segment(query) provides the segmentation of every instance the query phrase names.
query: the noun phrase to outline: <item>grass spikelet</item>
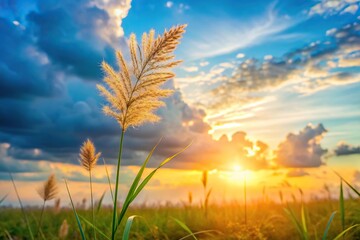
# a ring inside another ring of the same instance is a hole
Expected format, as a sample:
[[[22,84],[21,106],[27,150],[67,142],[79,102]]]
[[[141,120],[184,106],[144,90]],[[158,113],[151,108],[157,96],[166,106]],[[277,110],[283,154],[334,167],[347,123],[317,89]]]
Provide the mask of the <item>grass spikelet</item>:
[[[58,192],[58,189],[55,177],[55,175],[53,174],[49,176],[49,177],[44,183],[42,187],[37,190],[38,193],[43,200],[45,202],[51,200],[55,198]]]
[[[181,62],[172,60],[174,57],[173,52],[176,48],[185,30],[186,25],[181,25],[172,28],[161,36],[154,38],[155,33],[152,29],[148,34],[144,33],[142,37],[141,47],[138,45],[135,34],[131,34],[129,44],[131,63],[126,63],[121,52],[117,50],[116,55],[119,71],[114,70],[110,65],[105,62],[102,63],[102,68],[106,75],[104,79],[106,86],[100,85],[96,85],[101,94],[107,100],[109,104],[103,107],[103,112],[108,115],[116,119],[125,132],[129,126],[138,126],[146,122],[156,122],[161,119],[153,112],[158,108],[165,104],[158,99],[169,96],[173,91],[160,88],[162,84],[175,76],[170,70]],[[131,70],[128,66],[131,65]]]
[[[43,200],[43,203],[40,218],[37,233],[36,235],[38,235],[41,229],[44,211],[46,202],[55,198],[58,192],[58,188],[54,174],[51,174],[47,180],[44,183],[42,187],[38,189],[38,193]]]
[[[55,214],[58,214],[60,211],[61,205],[60,207],[61,200],[62,199],[58,198],[55,200],[54,207],[53,209]]]
[[[203,171],[202,178],[201,180],[204,188],[205,190],[207,186],[207,177],[208,173],[205,169],[205,171]]]
[[[104,80],[105,85],[98,84],[97,87],[101,95],[107,100],[108,104],[103,107],[103,112],[107,115],[113,117],[119,124],[122,130],[120,140],[113,203],[114,201],[112,224],[112,234],[111,239],[115,239],[115,235],[118,225],[115,223],[121,221],[123,216],[128,208],[124,206],[117,221],[117,202],[118,194],[119,174],[121,162],[124,134],[127,129],[131,126],[138,126],[146,122],[157,122],[161,118],[154,113],[157,109],[166,104],[159,99],[167,97],[173,93],[173,90],[160,88],[164,83],[176,75],[170,70],[181,62],[175,61],[173,53],[179,43],[183,33],[185,32],[186,24],[173,27],[155,39],[155,31],[151,30],[148,34],[144,33],[141,40],[141,48],[138,44],[135,34],[131,34],[129,41],[130,63],[126,62],[121,51],[116,51],[116,55],[118,71],[114,69],[106,62],[102,62],[102,68],[105,74]]]
[[[96,153],[96,149],[92,141],[88,139],[83,143],[83,144],[81,148],[80,149],[79,160],[81,164],[86,170],[90,172],[94,167],[95,166],[97,161],[101,154],[100,152],[98,153]]]
[[[91,171],[92,173],[92,170],[95,166],[97,161],[101,154],[100,152],[96,154],[96,149],[92,141],[88,139],[83,143],[83,144],[81,148],[80,149],[79,160],[81,164],[89,173],[90,190],[91,200],[92,215],[93,233],[94,239],[96,240],[95,223],[94,203],[93,198],[92,176]]]
[[[58,235],[59,239],[65,239],[67,237],[69,229],[69,226],[66,219],[64,219],[59,229],[59,231]]]

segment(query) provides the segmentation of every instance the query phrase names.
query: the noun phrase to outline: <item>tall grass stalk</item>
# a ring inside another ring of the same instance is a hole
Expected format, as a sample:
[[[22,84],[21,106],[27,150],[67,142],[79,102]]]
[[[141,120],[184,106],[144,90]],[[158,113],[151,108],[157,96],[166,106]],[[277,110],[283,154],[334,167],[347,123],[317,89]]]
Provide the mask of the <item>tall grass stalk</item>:
[[[91,202],[92,220],[93,228],[92,226],[93,232],[93,236],[95,240],[96,240],[95,222],[94,203],[93,196],[92,175],[92,171],[96,165],[97,162],[99,157],[100,157],[101,153],[96,153],[96,149],[94,144],[91,140],[87,139],[83,144],[80,149],[79,157],[79,161],[84,168],[84,169],[88,171],[89,175],[90,191]]]
[[[40,233],[43,220],[43,218],[46,202],[55,198],[57,194],[58,190],[57,184],[55,179],[55,175],[53,174],[51,174],[47,180],[44,183],[42,187],[38,189],[38,193],[43,200],[43,203],[40,218],[36,235],[34,236],[36,236]]]
[[[344,201],[343,186],[343,182],[341,178],[340,180],[340,192],[339,199],[341,220],[342,231],[346,230],[345,229],[345,205]]]
[[[114,201],[114,196],[111,182],[110,177],[108,170],[107,165],[104,158],[103,159],[104,165],[107,178],[109,186],[111,197],[112,201]]]
[[[7,197],[7,193],[5,196],[0,199],[0,205]]]
[[[137,42],[135,34],[131,34],[129,42],[129,46],[131,62],[127,63],[120,51],[116,51],[116,57],[119,68],[119,71],[113,69],[110,65],[105,62],[102,63],[102,68],[105,73],[104,81],[106,85],[97,84],[97,88],[109,103],[103,107],[103,112],[117,120],[121,128],[121,136],[120,138],[113,203],[114,201],[112,216],[111,239],[114,240],[117,229],[121,223],[129,206],[159,168],[175,157],[178,153],[166,159],[140,183],[140,179],[148,161],[152,154],[151,152],[139,171],[132,184],[129,190],[122,208],[119,215],[117,205],[118,197],[119,179],[122,156],[124,137],[126,130],[131,126],[139,126],[146,122],[156,122],[161,119],[153,112],[158,108],[165,105],[160,99],[171,95],[174,91],[167,89],[162,89],[161,85],[176,75],[169,70],[181,62],[172,60],[174,57],[173,52],[179,43],[179,41],[185,31],[186,25],[180,25],[172,28],[161,36],[155,37],[155,32],[153,29],[148,33],[143,33],[141,47]]]
[[[203,172],[201,181],[202,181],[204,192],[204,201],[202,205],[204,209],[204,214],[207,219],[208,213],[208,209],[209,201],[212,190],[212,188],[211,187],[208,191],[207,189],[208,175],[208,171],[204,170]]]
[[[30,238],[30,239],[34,240],[34,236],[31,229],[27,216],[19,195],[13,178],[11,173],[9,173],[14,189],[20,205],[22,214],[23,214],[24,219],[29,232]]]
[[[36,236],[38,236],[39,233],[42,225],[44,211],[46,202],[44,199],[42,206],[40,217],[40,218],[37,231],[35,235]]]
[[[118,193],[119,177],[122,153],[123,146],[123,142],[125,130],[123,129],[122,129],[120,141],[119,146],[118,160],[117,164],[116,179],[115,187],[114,202],[113,208],[112,225],[112,235],[111,239],[113,240],[115,239],[117,216],[117,205]]]
[[[91,196],[91,200],[92,216],[92,222],[95,227],[95,218],[94,209],[93,194],[92,180],[92,176],[91,171],[90,169],[89,174],[90,188]],[[95,240],[96,240],[96,232],[94,226],[93,228],[93,235]]]
[[[74,215],[80,232],[82,240],[86,240],[85,234],[83,229],[78,215],[73,202],[70,191],[68,185],[67,181],[65,178],[64,180],[68,194],[71,204]]]

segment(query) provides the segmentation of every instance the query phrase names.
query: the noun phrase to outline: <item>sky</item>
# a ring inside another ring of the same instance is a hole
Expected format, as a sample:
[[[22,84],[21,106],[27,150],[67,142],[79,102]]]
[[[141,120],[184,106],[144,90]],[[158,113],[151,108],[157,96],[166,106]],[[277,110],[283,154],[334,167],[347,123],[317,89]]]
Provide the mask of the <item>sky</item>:
[[[333,171],[338,171],[356,186],[360,185],[360,1],[352,0],[262,1],[214,1],[109,0],[49,1],[1,0],[0,7],[0,129],[0,196],[8,194],[4,204],[16,204],[16,197],[9,178],[10,171],[13,175],[25,204],[40,204],[41,200],[35,190],[51,173],[55,174],[61,188],[59,195],[64,202],[68,202],[63,182],[64,178],[68,179],[75,199],[79,202],[88,192],[88,174],[78,163],[79,146],[88,138],[94,141],[97,150],[101,151],[113,180],[121,130],[116,122],[102,113],[101,108],[105,103],[95,87],[104,77],[100,65],[103,60],[115,66],[114,50],[119,49],[128,57],[128,40],[131,32],[139,36],[153,28],[159,34],[174,25],[187,24],[186,32],[175,54],[183,63],[174,69],[177,76],[164,86],[176,91],[165,100],[166,106],[160,109],[161,122],[129,129],[125,134],[124,157],[121,178],[121,191],[125,192],[147,154],[158,141],[163,138],[148,165],[153,169],[165,158],[177,152],[192,142],[189,148],[157,173],[154,179],[139,198],[139,202],[158,203],[169,201],[178,203],[186,199],[190,191],[196,200],[202,197],[201,180],[202,171],[209,170],[209,183],[218,194],[218,201],[241,199],[243,179],[247,177],[251,199],[262,197],[265,188],[274,199],[280,189],[289,195],[300,187],[312,198],[325,196],[324,184],[328,185],[335,195],[339,182]],[[99,197],[106,190],[106,201],[110,200],[104,164],[101,158],[94,172],[95,196]]]

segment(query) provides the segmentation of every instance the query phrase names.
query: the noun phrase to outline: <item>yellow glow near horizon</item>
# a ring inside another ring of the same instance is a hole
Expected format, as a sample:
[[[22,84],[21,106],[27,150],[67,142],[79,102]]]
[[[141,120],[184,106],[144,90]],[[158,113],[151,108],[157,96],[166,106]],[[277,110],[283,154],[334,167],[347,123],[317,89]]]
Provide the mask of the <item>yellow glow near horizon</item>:
[[[243,169],[240,165],[236,165],[233,167],[233,171],[229,171],[219,172],[219,177],[226,180],[231,184],[242,184],[245,179],[246,179],[247,182],[251,182],[255,180],[257,178],[255,172],[248,170],[243,170]]]
[[[242,169],[243,168],[239,165],[234,165],[234,167],[233,168],[235,172],[240,172]]]

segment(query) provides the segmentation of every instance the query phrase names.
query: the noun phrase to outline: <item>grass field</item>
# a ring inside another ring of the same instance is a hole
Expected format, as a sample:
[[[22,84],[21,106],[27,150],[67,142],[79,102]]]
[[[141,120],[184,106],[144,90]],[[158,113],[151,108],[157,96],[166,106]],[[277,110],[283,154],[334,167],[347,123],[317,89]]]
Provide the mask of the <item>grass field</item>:
[[[12,49],[12,42],[20,46],[18,52],[8,51],[8,65],[0,63],[0,75],[7,83],[0,83],[0,100],[16,96],[10,103],[1,103],[0,114],[0,180],[13,187],[0,188],[0,239],[61,240],[195,239],[256,240],[268,239],[333,240],[360,239],[360,217],[359,166],[351,159],[346,161],[329,159],[360,153],[360,146],[343,142],[345,136],[354,141],[360,139],[355,133],[359,122],[358,95],[352,88],[338,93],[349,96],[350,100],[341,99],[336,91],[318,96],[317,102],[307,97],[332,86],[341,86],[359,81],[360,18],[341,27],[328,25],[327,17],[335,13],[356,15],[360,6],[360,1],[342,1],[324,0],[292,17],[276,10],[277,1],[269,5],[265,20],[252,20],[242,28],[243,16],[236,21],[213,19],[220,26],[214,30],[202,23],[198,30],[185,22],[158,33],[159,26],[139,35],[141,19],[136,19],[133,33],[126,37],[121,25],[130,7],[131,0],[119,1],[86,1],[77,4],[63,1],[72,15],[57,5],[39,3],[23,17],[29,24],[22,25],[22,18],[14,15],[6,26],[1,15],[0,26],[10,29],[4,48]],[[293,28],[309,20],[315,14],[322,14],[327,8],[329,12],[319,25],[323,26],[310,34],[305,31],[293,32]],[[163,9],[176,14],[190,13],[195,5],[161,1],[162,11],[155,15],[164,16]],[[333,150],[321,147],[320,142],[328,131],[322,123],[328,124],[332,134],[327,144],[335,144],[334,136],[341,140]],[[282,40],[274,48],[263,44],[264,54],[244,50],[266,41]],[[174,55],[187,30],[189,39],[184,41],[191,54],[179,51],[179,56],[185,59],[185,65],[177,66],[183,62]],[[293,129],[301,124],[308,124],[296,134],[291,132],[276,146],[276,142],[289,126]],[[50,175],[35,192],[32,184],[44,179],[45,173]],[[165,166],[169,167],[161,178],[153,179]],[[282,48],[284,40],[290,40],[288,53]],[[201,191],[194,183],[201,172]],[[251,196],[263,186],[262,197]],[[140,195],[147,187],[146,200],[143,204]],[[48,86],[47,78],[55,77],[54,86]],[[42,78],[37,88],[31,78]],[[317,41],[318,30],[327,34]],[[151,3],[144,16],[155,10]],[[99,109],[114,122],[103,119]],[[41,205],[24,206],[23,203],[39,203],[41,198]],[[64,18],[69,25],[58,29]],[[302,37],[300,49],[293,44]],[[29,66],[22,58],[24,54],[29,56]],[[68,181],[76,182],[76,187],[69,187]],[[225,195],[230,193],[234,200],[228,201]],[[98,103],[95,87],[102,98]],[[63,180],[61,192],[57,178]],[[293,185],[288,182],[288,178],[296,178]],[[178,157],[184,157],[175,163],[169,162]],[[189,194],[187,201],[183,201],[184,192]],[[107,203],[105,193],[112,194]],[[17,73],[13,65],[21,65]],[[262,136],[273,144],[261,141]],[[96,44],[88,54],[86,49]],[[109,185],[99,191],[101,184]],[[162,120],[164,125],[153,126]],[[86,15],[99,17],[86,19]],[[114,48],[113,56],[107,52]],[[208,181],[212,173],[215,180]],[[292,3],[297,10],[300,4]],[[88,47],[86,40],[93,39]],[[15,12],[12,5],[8,12]],[[273,193],[264,192],[268,187]],[[312,121],[320,121],[316,127]]]
[[[320,200],[304,203],[305,218],[308,234],[307,238],[299,233],[284,209],[292,209],[296,216],[301,221],[301,202],[278,204],[271,202],[267,203],[261,202],[248,204],[247,211],[247,225],[244,220],[244,205],[237,203],[225,203],[221,205],[209,205],[207,217],[205,217],[204,210],[199,206],[174,206],[170,204],[166,206],[140,206],[131,208],[127,215],[137,215],[142,217],[136,219],[132,226],[130,239],[181,239],[189,234],[174,219],[178,219],[189,227],[193,233],[209,230],[209,232],[196,234],[197,239],[322,239],[329,219],[333,211],[337,212],[330,226],[327,239],[334,239],[342,230],[340,207],[339,201]],[[58,212],[50,207],[45,210],[42,232],[43,236],[37,239],[81,239],[77,225],[71,208],[62,208]],[[20,209],[10,208],[0,208],[0,239],[28,239],[28,231]],[[355,199],[349,199],[344,202],[345,212],[345,229],[360,222],[359,201]],[[111,234],[109,227],[111,223],[111,209],[104,206],[96,215],[96,226],[107,236]],[[37,229],[38,220],[40,216],[41,209],[27,208],[26,212],[33,232]],[[360,233],[356,226],[339,239],[360,239]],[[66,237],[59,238],[59,231],[65,218],[68,224],[68,229]],[[78,214],[83,218],[91,219],[91,210],[79,209]],[[86,237],[91,240],[91,228],[82,222]],[[121,239],[123,226],[121,226],[116,238]],[[107,239],[98,234],[97,239]],[[187,239],[194,239],[190,235]]]

